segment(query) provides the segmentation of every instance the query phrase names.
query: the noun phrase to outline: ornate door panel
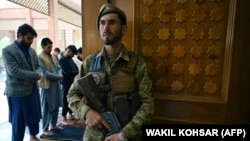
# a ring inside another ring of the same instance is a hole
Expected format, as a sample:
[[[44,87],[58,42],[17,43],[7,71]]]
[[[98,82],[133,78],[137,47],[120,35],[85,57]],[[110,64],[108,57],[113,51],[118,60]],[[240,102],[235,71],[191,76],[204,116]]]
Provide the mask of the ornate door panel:
[[[231,53],[232,44],[231,43],[232,37],[233,23],[228,21],[233,14],[229,15],[229,12],[235,12],[233,11],[229,11],[230,1],[226,0],[196,0],[192,1],[188,0],[178,0],[174,1],[166,0],[141,0],[140,7],[141,11],[140,16],[140,35],[139,52],[147,61],[149,72],[154,82],[154,94],[156,98],[176,100],[207,102],[218,103],[226,103],[227,99],[227,93],[229,76]],[[231,6],[233,6],[234,1],[231,1]]]

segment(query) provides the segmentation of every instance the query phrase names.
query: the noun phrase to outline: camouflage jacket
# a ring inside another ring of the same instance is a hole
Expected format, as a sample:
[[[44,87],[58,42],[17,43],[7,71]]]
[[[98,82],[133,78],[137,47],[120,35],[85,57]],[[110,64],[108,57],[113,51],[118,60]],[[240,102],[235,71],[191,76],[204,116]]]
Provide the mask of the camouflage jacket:
[[[145,124],[150,122],[154,112],[154,104],[152,96],[152,82],[147,73],[147,69],[146,64],[143,59],[143,58],[138,56],[137,64],[135,68],[135,74],[136,84],[138,92],[141,102],[141,104],[139,108],[131,120],[123,127],[122,131],[128,138],[133,137],[137,135],[142,131],[140,131],[142,123],[143,124]],[[84,94],[81,91],[76,80],[81,77],[82,77],[88,73],[90,69],[91,55],[90,55],[83,61],[79,75],[76,77],[75,81],[72,85],[67,96],[68,102],[69,102],[69,106],[79,119],[84,120],[85,115],[87,111],[92,108],[90,106],[86,104],[82,98],[84,98]],[[104,48],[96,55],[98,56],[102,56],[104,59],[104,65],[107,72],[107,74],[111,74],[118,70],[117,66],[119,66],[118,61],[117,60],[122,59],[126,61],[130,61],[129,55],[129,51],[124,47],[123,47],[120,53],[114,64],[115,65],[110,66],[108,62],[108,59]]]

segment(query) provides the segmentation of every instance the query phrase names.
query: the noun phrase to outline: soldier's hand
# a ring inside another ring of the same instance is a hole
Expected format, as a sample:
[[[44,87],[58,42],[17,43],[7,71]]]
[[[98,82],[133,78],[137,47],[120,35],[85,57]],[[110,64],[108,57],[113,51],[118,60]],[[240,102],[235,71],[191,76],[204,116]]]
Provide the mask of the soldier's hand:
[[[103,128],[103,126],[107,128],[110,132],[111,131],[111,127],[110,126],[103,118],[99,113],[93,110],[89,110],[86,114],[85,118],[86,120],[85,119],[85,124],[90,127],[95,129],[99,129]]]
[[[118,135],[119,134],[113,134],[105,138],[105,141],[120,141],[120,139]]]

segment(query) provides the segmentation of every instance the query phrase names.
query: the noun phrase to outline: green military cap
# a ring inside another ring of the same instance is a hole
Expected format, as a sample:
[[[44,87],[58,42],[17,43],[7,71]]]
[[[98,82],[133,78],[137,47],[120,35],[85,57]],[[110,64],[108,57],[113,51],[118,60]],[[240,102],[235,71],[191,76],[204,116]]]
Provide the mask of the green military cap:
[[[99,22],[101,17],[107,14],[111,13],[115,13],[119,15],[120,15],[121,19],[121,22],[124,24],[126,24],[127,21],[125,13],[120,9],[112,4],[110,3],[105,3],[107,4],[103,4],[100,9],[97,19],[97,27],[99,31]]]

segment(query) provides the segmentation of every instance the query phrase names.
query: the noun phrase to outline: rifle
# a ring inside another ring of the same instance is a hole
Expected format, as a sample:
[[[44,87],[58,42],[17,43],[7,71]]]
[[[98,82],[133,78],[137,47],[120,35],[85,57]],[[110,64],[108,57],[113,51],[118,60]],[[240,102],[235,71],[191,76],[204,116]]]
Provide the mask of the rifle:
[[[102,131],[104,134],[104,135],[108,136],[112,134],[119,133],[121,129],[121,127],[116,115],[114,114],[116,113],[108,111],[102,103],[99,97],[101,92],[97,85],[96,84],[95,80],[93,78],[92,74],[89,74],[77,80],[78,83],[81,90],[87,98],[93,105],[94,106],[93,109],[99,112],[105,120],[105,121],[109,123],[111,127],[111,131],[107,130],[109,129],[105,129]]]

